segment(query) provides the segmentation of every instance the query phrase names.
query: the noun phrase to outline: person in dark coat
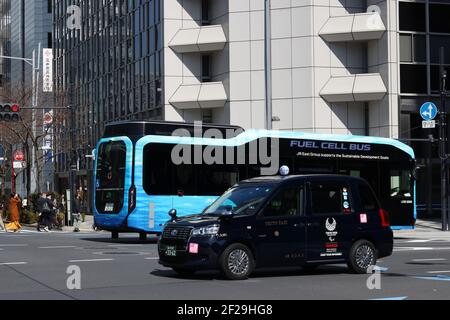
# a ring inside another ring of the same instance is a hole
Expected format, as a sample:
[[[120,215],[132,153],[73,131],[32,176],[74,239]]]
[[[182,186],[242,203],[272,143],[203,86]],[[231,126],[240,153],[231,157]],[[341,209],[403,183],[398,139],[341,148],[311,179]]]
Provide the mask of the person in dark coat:
[[[44,231],[46,232],[50,232],[49,228],[51,227],[52,223],[51,219],[52,219],[53,206],[53,202],[49,199],[48,200],[47,195],[46,193],[42,193],[40,198],[38,199],[37,204],[39,216],[39,218],[37,226],[37,230],[41,233],[41,226],[44,226]]]
[[[80,226],[82,218],[81,215],[81,199],[82,201],[81,195],[79,192],[74,200],[72,216],[73,220],[74,232],[80,232]]]

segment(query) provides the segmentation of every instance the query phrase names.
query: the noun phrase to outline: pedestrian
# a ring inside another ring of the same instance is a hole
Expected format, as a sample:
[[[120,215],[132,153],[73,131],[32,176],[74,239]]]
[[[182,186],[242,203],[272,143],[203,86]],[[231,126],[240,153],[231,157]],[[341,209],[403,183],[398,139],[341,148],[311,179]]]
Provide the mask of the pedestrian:
[[[3,203],[0,203],[0,230],[3,231],[7,232],[7,230],[4,224],[3,219],[4,207]]]
[[[8,209],[10,216],[9,218],[10,222],[5,226],[8,231],[18,232],[23,228],[20,224],[20,218],[19,207],[21,202],[20,198],[18,194],[11,194],[11,196],[9,202]]]
[[[23,210],[27,210],[28,208],[28,198],[25,197],[22,201],[22,208]]]
[[[37,226],[37,230],[41,233],[41,226],[44,226],[44,231],[46,232],[50,232],[51,223],[52,215],[53,205],[52,201],[47,198],[47,194],[46,193],[42,193],[40,198],[38,200],[37,207],[38,205],[39,218]]]
[[[82,201],[81,193],[78,193],[74,200],[73,207],[72,217],[73,219],[74,232],[80,232],[80,226],[82,218],[81,211],[81,199]]]

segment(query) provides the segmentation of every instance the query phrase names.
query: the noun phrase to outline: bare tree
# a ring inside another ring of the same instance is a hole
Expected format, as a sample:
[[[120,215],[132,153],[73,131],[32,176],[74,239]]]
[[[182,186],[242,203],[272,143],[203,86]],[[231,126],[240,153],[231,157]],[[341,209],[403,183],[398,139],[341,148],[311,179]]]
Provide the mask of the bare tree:
[[[51,134],[54,139],[55,126],[67,122],[66,119],[69,113],[62,111],[53,114],[53,121],[50,123],[44,123],[44,110],[30,109],[33,91],[31,87],[22,84],[17,86],[12,86],[8,93],[0,95],[0,102],[18,104],[22,109],[20,113],[20,120],[17,122],[0,122],[0,135],[8,139],[8,143],[14,145],[21,144],[25,152],[27,167],[26,171],[27,175],[27,193],[29,194],[31,190],[31,181],[32,177],[31,170],[34,169],[34,177],[37,188],[36,192],[41,192],[41,184],[42,172],[45,165],[46,155],[43,149],[45,138]],[[47,107],[51,110],[54,102],[52,94],[46,94],[40,96],[38,103],[39,107]]]

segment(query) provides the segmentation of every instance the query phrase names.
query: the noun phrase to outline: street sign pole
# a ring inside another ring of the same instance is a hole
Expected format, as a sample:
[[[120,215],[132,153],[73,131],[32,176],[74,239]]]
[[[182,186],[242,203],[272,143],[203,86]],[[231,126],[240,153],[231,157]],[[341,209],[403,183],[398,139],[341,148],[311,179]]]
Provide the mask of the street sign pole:
[[[441,173],[441,205],[442,227],[442,231],[449,231],[447,205],[448,207],[447,182],[448,175],[447,170],[447,160],[448,156],[447,149],[447,125],[446,100],[446,79],[447,75],[444,66],[444,58],[445,52],[443,46],[440,49],[440,65],[441,89],[440,96],[441,100],[440,123],[439,129],[440,147]]]

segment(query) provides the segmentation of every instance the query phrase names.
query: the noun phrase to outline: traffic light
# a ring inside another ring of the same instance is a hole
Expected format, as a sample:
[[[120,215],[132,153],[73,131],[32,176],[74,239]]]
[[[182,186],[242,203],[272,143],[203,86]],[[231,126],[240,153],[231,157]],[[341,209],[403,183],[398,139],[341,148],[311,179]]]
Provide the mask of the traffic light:
[[[20,118],[19,114],[20,112],[20,106],[16,104],[11,103],[8,103],[4,104],[0,104],[0,122],[19,122]]]

